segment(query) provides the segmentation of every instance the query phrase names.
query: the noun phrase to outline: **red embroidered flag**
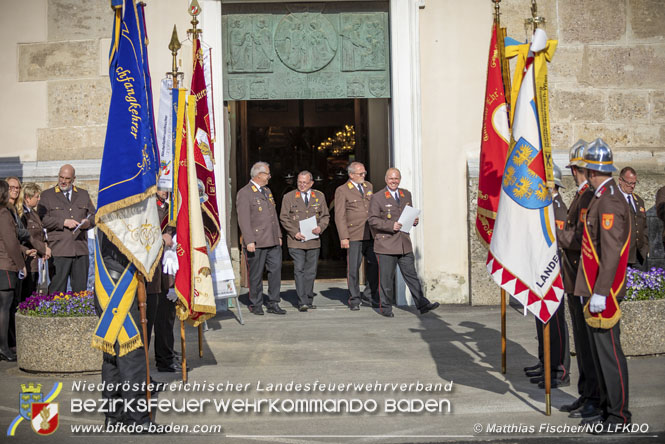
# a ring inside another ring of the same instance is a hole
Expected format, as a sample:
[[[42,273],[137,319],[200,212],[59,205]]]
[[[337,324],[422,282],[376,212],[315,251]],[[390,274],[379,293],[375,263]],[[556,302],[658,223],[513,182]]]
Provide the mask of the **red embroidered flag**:
[[[495,23],[492,32],[489,55],[483,123],[481,147],[477,206],[476,229],[483,243],[488,247],[492,237],[501,188],[501,184],[508,147],[509,133],[508,114],[506,105],[497,37],[497,28]]]

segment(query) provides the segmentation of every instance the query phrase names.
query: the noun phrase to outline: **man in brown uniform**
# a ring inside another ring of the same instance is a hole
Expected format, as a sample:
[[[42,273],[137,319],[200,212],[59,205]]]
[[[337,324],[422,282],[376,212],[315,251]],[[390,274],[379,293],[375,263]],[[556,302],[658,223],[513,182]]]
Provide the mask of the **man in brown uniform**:
[[[586,213],[582,252],[574,293],[589,299],[585,312],[591,343],[591,352],[599,379],[601,416],[604,432],[615,432],[619,426],[630,424],[628,368],[620,343],[620,321],[616,303],[626,295],[625,277],[632,222],[632,215],[627,203],[611,175],[616,169],[613,165],[611,149],[600,139],[595,139],[585,151],[583,160],[587,179],[595,191]]]
[[[88,238],[87,231],[94,226],[94,215],[96,211],[87,191],[74,186],[75,178],[75,171],[72,165],[64,165],[59,169],[58,183],[55,187],[45,190],[41,195],[38,213],[47,232],[48,243],[52,250],[52,255],[55,272],[51,280],[49,292],[67,291],[67,280],[71,277],[71,291],[78,292],[86,290],[87,286],[89,263]]]
[[[173,328],[175,320],[176,304],[167,297],[170,288],[173,284],[173,277],[162,271],[163,265],[161,257],[152,279],[147,285],[147,320],[148,342],[149,348],[153,325],[155,338],[154,346],[155,362],[159,372],[176,372],[182,369],[175,359]],[[175,233],[175,227],[168,225],[169,219],[168,191],[160,191],[156,192],[159,219],[162,231],[162,236],[165,248],[171,248],[173,244],[173,237]]]
[[[597,416],[600,399],[598,379],[596,373],[591,354],[590,341],[584,316],[581,297],[575,293],[575,283],[578,273],[584,227],[584,220],[589,203],[593,197],[593,192],[586,179],[584,169],[580,166],[588,143],[580,139],[571,149],[569,166],[578,189],[568,211],[563,230],[557,223],[557,242],[564,252],[562,266],[564,287],[567,297],[571,318],[576,351],[576,358],[579,376],[577,385],[579,396],[573,403],[562,406],[559,410],[570,413],[569,417],[578,418]]]
[[[665,224],[665,186],[660,188],[657,192],[656,197],[656,202],[655,204],[658,217]],[[663,246],[665,249],[665,226],[664,226],[662,238],[663,240]]]
[[[549,336],[550,340],[550,375],[552,388],[565,387],[570,384],[569,370],[570,366],[569,338],[567,324],[565,318],[565,305],[561,302],[550,320]],[[554,163],[554,178],[555,186],[552,192],[555,221],[557,228],[563,229],[567,216],[567,208],[559,192],[560,187],[563,187],[561,169]],[[539,366],[535,370],[526,372],[527,376],[533,376],[531,383],[538,383],[540,388],[544,388],[544,347],[543,336],[545,324],[536,317],[535,320],[537,329]],[[562,252],[559,247],[559,256],[561,260]]]
[[[251,179],[249,183],[238,191],[236,201],[239,224],[243,238],[243,248],[248,269],[249,287],[250,311],[257,315],[263,315],[263,289],[262,278],[264,266],[268,274],[268,299],[267,312],[283,315],[287,313],[279,306],[280,296],[281,272],[282,259],[281,254],[282,236],[273,195],[267,185],[270,177],[270,169],[268,164],[264,162],[257,162],[252,167],[250,173]]]
[[[621,170],[618,184],[621,191],[628,203],[633,215],[632,219],[630,251],[628,265],[634,268],[645,269],[649,251],[649,245],[646,210],[644,200],[634,192],[636,186],[638,182],[635,170],[628,165]]]
[[[317,308],[313,303],[313,290],[321,244],[319,237],[305,241],[305,236],[300,230],[300,221],[316,216],[317,227],[312,230],[312,234],[319,236],[328,226],[330,217],[324,194],[320,191],[311,189],[314,183],[312,174],[308,171],[303,171],[298,174],[297,181],[297,190],[290,191],[283,197],[280,215],[280,220],[287,233],[287,243],[290,255],[294,262],[294,274],[299,307],[301,312]]]
[[[364,165],[359,162],[352,162],[347,168],[349,179],[346,183],[338,187],[335,192],[335,222],[339,236],[341,248],[347,250],[347,283],[350,295],[348,303],[351,310],[358,310],[361,302],[371,305],[378,305],[378,268],[373,246],[372,236],[367,222],[369,206],[373,191],[372,184],[364,180],[366,173]],[[366,262],[365,272],[368,285],[364,289],[362,299],[359,287],[359,269],[363,256]]]
[[[411,193],[407,190],[398,188],[402,177],[400,171],[395,168],[388,168],[385,178],[387,187],[380,192],[373,195],[370,204],[368,222],[375,240],[375,250],[379,266],[380,305],[379,310],[382,315],[388,317],[393,317],[392,305],[395,300],[394,289],[395,267],[399,265],[403,278],[411,293],[420,313],[424,314],[438,307],[438,302],[431,303],[423,294],[422,289],[415,267],[415,261],[409,233],[401,232],[402,224],[398,222],[400,215],[406,206],[412,206]],[[417,218],[413,226],[418,224]]]

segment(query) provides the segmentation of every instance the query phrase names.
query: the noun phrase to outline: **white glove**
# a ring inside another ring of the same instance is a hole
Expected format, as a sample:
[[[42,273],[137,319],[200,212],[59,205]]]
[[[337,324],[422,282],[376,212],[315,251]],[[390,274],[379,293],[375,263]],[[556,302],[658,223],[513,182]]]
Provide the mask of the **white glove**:
[[[167,299],[171,302],[176,302],[178,298],[177,297],[177,293],[176,295],[175,291],[169,291],[166,296]]]
[[[162,260],[163,264],[163,272],[167,274],[175,276],[176,272],[177,272],[179,267],[177,253],[176,254],[177,243],[174,242],[173,247],[167,249],[165,248]]]
[[[606,309],[606,296],[599,295],[594,293],[591,298],[589,304],[589,311],[592,313],[599,313]]]

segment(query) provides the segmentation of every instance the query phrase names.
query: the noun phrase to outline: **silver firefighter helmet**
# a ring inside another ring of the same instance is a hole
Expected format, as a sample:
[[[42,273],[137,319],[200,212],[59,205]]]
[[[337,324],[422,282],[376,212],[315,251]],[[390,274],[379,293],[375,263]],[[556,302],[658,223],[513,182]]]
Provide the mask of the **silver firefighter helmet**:
[[[583,161],[583,156],[586,149],[588,145],[588,143],[582,139],[580,139],[571,147],[569,155],[569,163],[566,167],[576,166],[581,167],[580,163]]]
[[[613,164],[613,156],[611,148],[600,138],[598,138],[591,142],[588,146],[584,153],[583,159],[580,166],[592,170],[608,173],[616,171],[616,169]]]
[[[562,182],[562,172],[558,165],[554,164],[553,165],[553,173],[554,181],[555,185],[556,185],[562,188],[566,188],[565,187]]]

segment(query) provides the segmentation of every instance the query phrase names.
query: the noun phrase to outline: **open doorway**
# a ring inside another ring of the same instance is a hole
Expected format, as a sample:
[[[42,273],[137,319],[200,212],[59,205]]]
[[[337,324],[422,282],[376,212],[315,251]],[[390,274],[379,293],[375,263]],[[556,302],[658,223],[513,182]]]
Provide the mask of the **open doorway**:
[[[334,220],[334,195],[336,188],[347,181],[346,166],[353,161],[362,161],[368,170],[368,180],[382,178],[389,162],[388,137],[388,101],[380,99],[336,99],[332,100],[301,100],[247,101],[237,102],[236,136],[235,141],[236,184],[234,192],[248,182],[251,164],[260,160],[270,163],[272,177],[269,186],[274,194],[279,215],[283,195],[294,189],[298,172],[304,170],[312,172],[315,183],[313,188],[324,193],[331,212],[331,223],[321,237],[321,251],[317,280],[346,279],[346,253],[341,249]],[[293,265],[284,242],[282,280],[293,280]],[[374,187],[381,187],[383,183],[381,179]]]

